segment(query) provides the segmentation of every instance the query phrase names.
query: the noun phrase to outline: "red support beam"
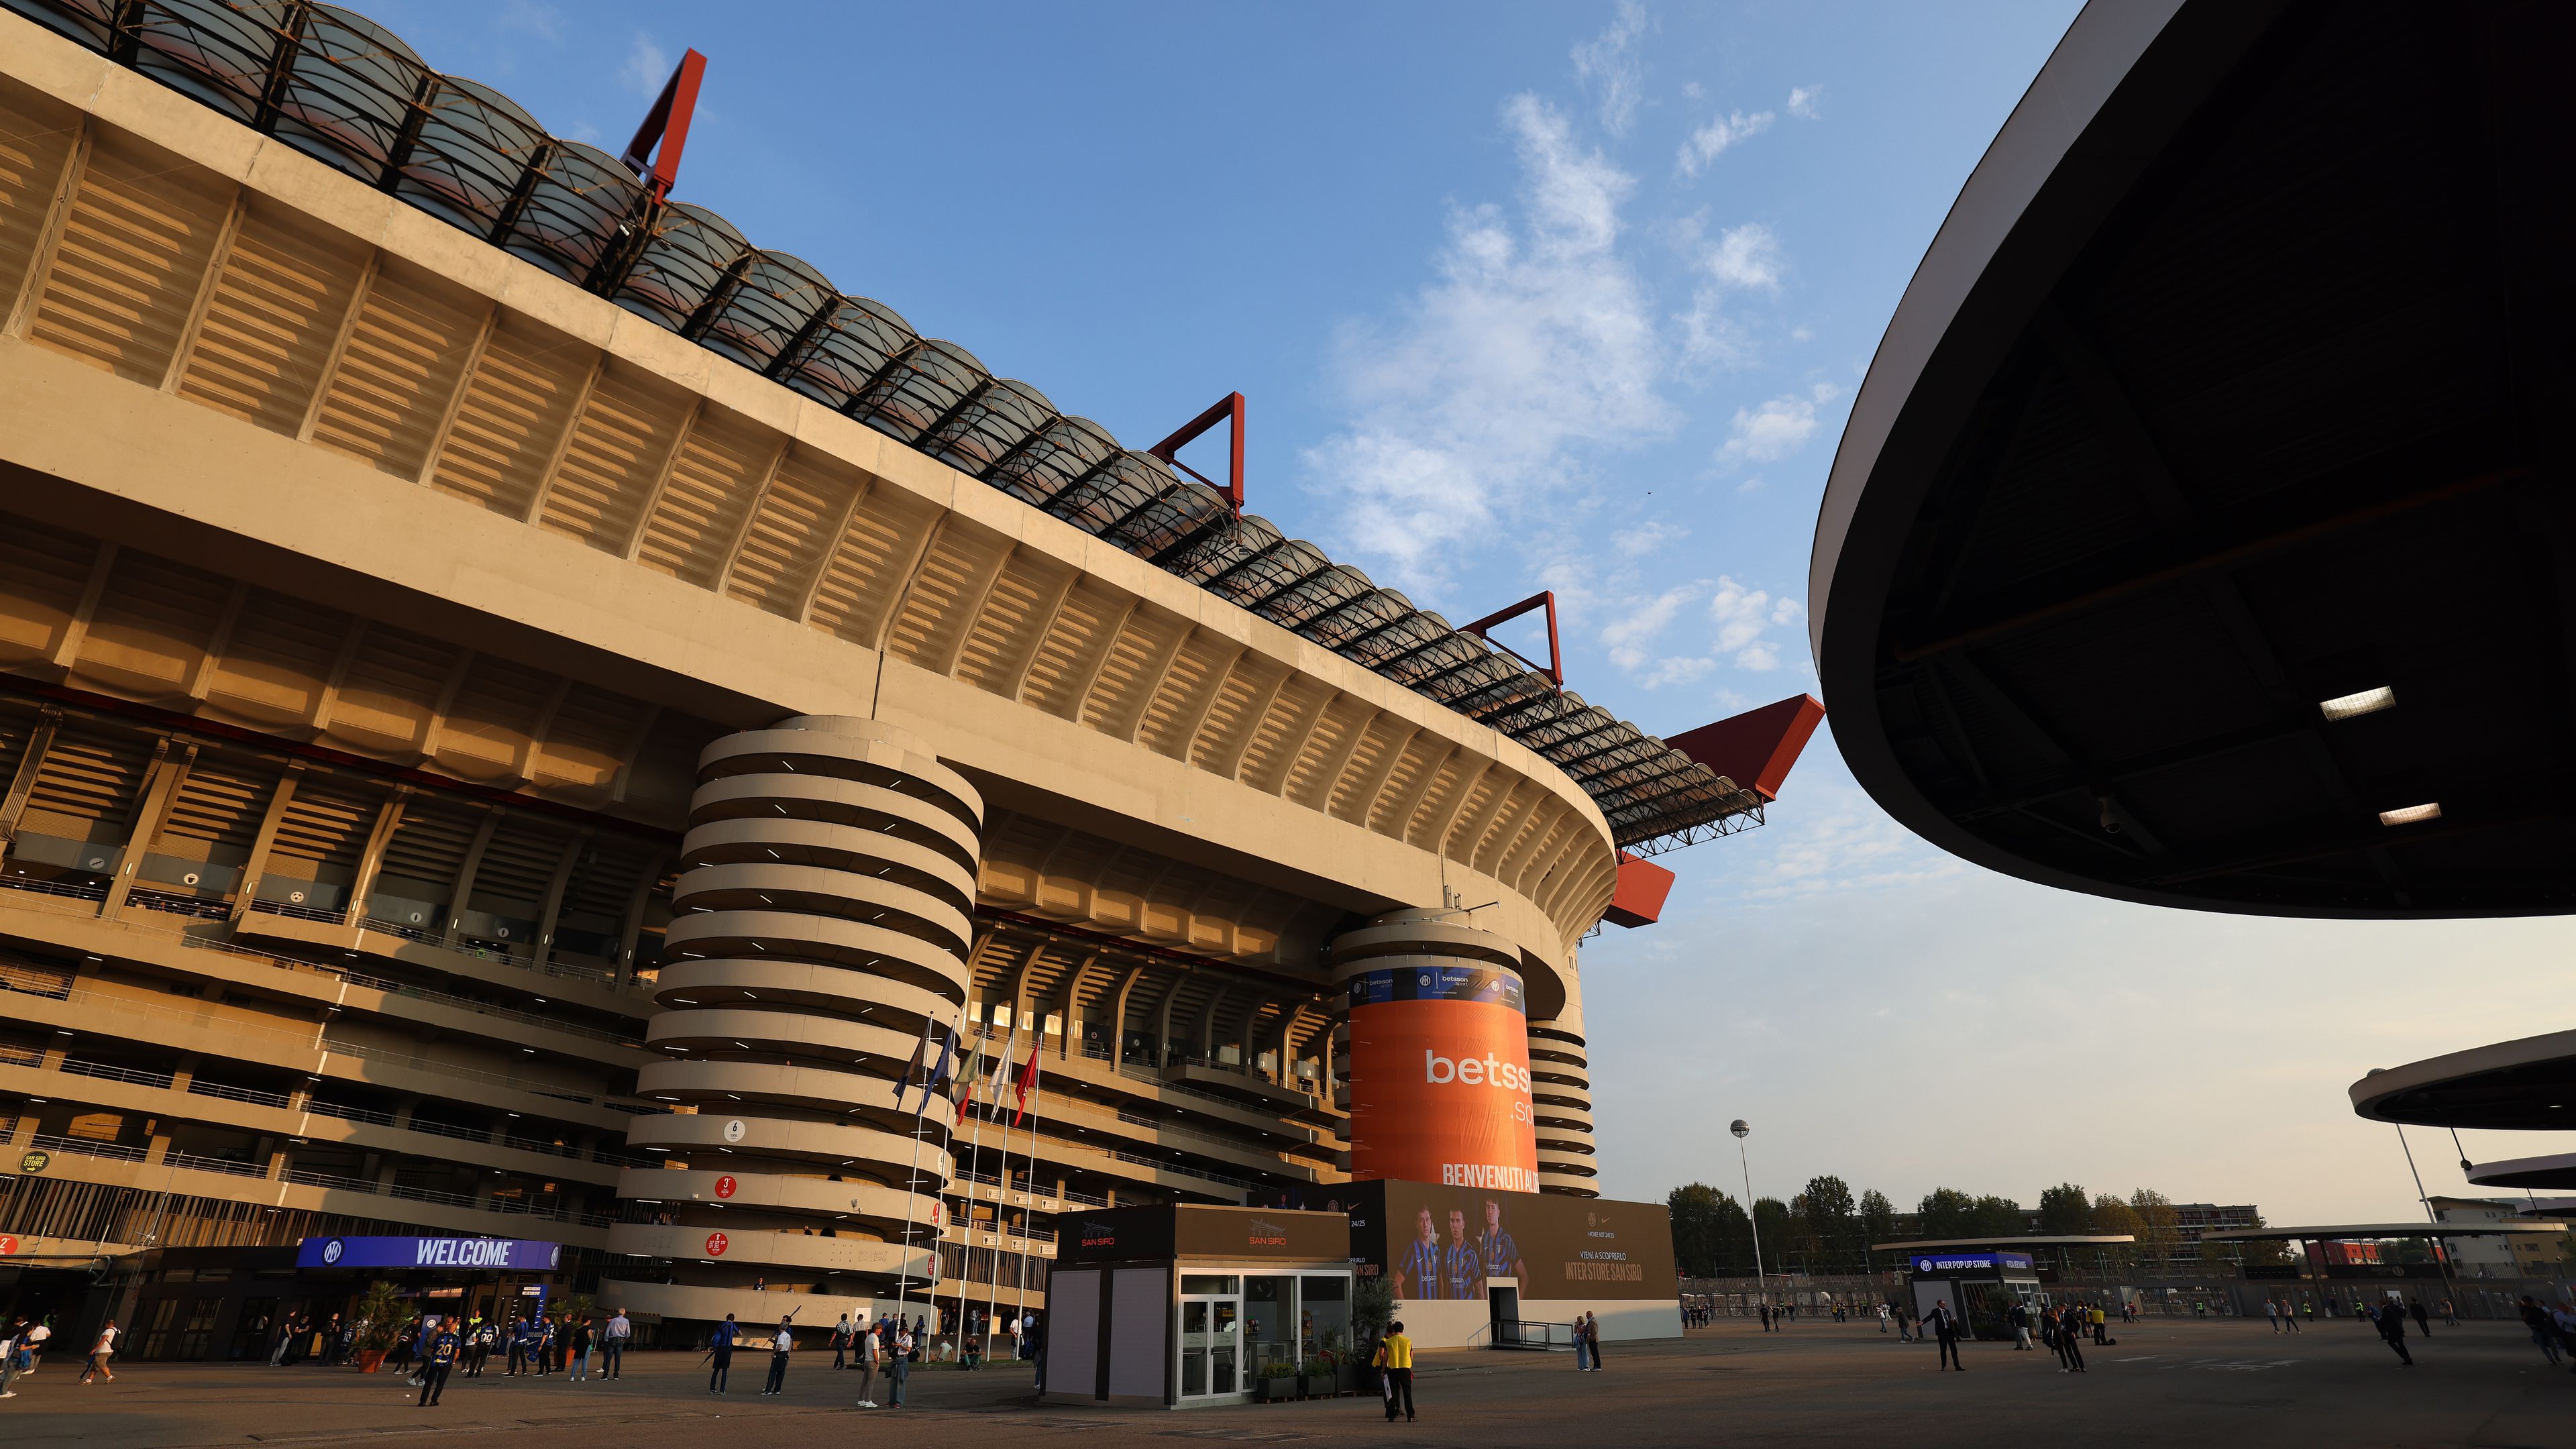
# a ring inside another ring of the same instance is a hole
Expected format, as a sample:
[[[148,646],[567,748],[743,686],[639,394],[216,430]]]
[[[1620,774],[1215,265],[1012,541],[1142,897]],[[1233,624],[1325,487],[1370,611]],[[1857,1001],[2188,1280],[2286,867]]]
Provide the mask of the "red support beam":
[[[1148,451],[1151,455],[1225,495],[1233,512],[1240,514],[1244,504],[1245,398],[1240,392],[1231,393]],[[1220,422],[1230,423],[1230,453],[1228,482],[1221,486],[1178,460],[1177,451],[1215,427]]]
[[[1620,852],[1613,899],[1603,916],[1606,921],[1628,929],[1654,924],[1658,919],[1676,879],[1675,872],[1624,851]]]
[[[655,200],[663,200],[674,187],[707,60],[693,48],[686,51],[621,158],[642,177]]]
[[[1461,631],[1482,639],[1545,674],[1560,691],[1564,685],[1556,604],[1552,591],[1544,591],[1462,627]],[[1492,640],[1487,632],[1490,628],[1541,607],[1545,609],[1549,656],[1549,662],[1543,667],[1521,655],[1507,644]]]
[[[1822,702],[1803,694],[1665,739],[1666,743],[1767,802],[1776,799],[1781,785],[1825,715]]]

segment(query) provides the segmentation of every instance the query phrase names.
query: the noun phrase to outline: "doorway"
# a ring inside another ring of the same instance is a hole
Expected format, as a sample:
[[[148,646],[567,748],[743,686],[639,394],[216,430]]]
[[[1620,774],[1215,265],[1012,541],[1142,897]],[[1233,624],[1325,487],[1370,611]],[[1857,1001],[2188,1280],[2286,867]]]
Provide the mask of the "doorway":
[[[1184,1275],[1181,1283],[1178,1397],[1184,1403],[1242,1396],[1246,1392],[1242,1374],[1242,1333],[1243,1311],[1240,1277],[1228,1275]]]

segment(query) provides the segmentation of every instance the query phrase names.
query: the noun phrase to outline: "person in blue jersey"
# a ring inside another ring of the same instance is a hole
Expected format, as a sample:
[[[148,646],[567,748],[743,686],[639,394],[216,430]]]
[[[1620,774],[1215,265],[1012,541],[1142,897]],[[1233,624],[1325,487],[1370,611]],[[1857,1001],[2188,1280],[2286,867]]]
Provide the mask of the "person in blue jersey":
[[[1502,1224],[1502,1207],[1498,1199],[1488,1197],[1484,1206],[1486,1227],[1477,1244],[1487,1278],[1510,1278],[1525,1285],[1526,1269],[1518,1253],[1516,1242]]]
[[[1483,1288],[1484,1265],[1476,1243],[1469,1238],[1464,1208],[1452,1208],[1449,1212],[1449,1244],[1444,1254],[1444,1270],[1448,1291],[1441,1296],[1457,1300],[1474,1300],[1485,1296]]]
[[[421,1395],[416,1407],[437,1406],[460,1350],[460,1336],[451,1319],[439,1323],[434,1331],[429,1331],[421,1366]]]
[[[1431,1209],[1425,1206],[1418,1212],[1418,1234],[1396,1266],[1394,1289],[1397,1298],[1435,1299],[1447,1296],[1442,1248]]]

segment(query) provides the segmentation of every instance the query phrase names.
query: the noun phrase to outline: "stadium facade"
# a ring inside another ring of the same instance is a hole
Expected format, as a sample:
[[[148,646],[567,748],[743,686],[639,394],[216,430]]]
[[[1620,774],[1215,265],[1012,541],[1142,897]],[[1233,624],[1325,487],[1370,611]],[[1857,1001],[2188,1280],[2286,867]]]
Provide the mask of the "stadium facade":
[[[0,1211],[0,1248],[30,1270],[190,1262],[209,1280],[315,1240],[473,1238],[561,1243],[551,1277],[672,1321],[775,1314],[792,1291],[810,1324],[895,1297],[1040,1305],[1058,1212],[1173,1201],[1325,1206],[1372,1149],[1407,1173],[1447,1160],[1474,1185],[1596,1191],[1578,946],[1622,897],[1660,899],[1644,854],[1753,823],[1815,719],[1812,702],[1721,735],[1749,785],[1638,729],[1046,400],[584,145],[552,137],[496,92],[431,71],[380,28],[320,4],[7,0],[0,19],[0,1000],[0,1103],[21,1168]],[[1362,999],[1417,1047],[1443,1011],[1474,1012],[1478,1036],[1388,1109],[1387,1145],[1352,1141],[1351,1022]],[[161,1296],[143,1329],[224,1339],[252,1320],[242,1286]],[[523,1285],[474,1274],[475,1307]],[[946,1059],[937,1095],[904,1089]]]

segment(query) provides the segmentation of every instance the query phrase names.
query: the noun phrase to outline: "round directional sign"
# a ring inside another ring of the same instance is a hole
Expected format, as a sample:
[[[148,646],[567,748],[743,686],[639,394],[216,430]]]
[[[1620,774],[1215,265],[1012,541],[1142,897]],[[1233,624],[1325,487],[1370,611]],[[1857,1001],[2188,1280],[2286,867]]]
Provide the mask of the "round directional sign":
[[[731,1119],[726,1122],[722,1130],[724,1138],[728,1143],[738,1143],[743,1140],[747,1130],[745,1123],[739,1119]]]
[[[18,1170],[23,1175],[34,1175],[43,1173],[50,1164],[50,1154],[40,1150],[29,1150],[22,1155]]]
[[[0,1256],[13,1256],[18,1253],[20,1246],[20,1239],[15,1235],[0,1234]]]
[[[719,1176],[714,1183],[714,1192],[719,1199],[729,1199],[735,1195],[738,1185],[736,1178],[730,1174]]]
[[[729,1240],[726,1234],[719,1232],[709,1233],[705,1243],[705,1252],[712,1257],[720,1257],[728,1250]]]

